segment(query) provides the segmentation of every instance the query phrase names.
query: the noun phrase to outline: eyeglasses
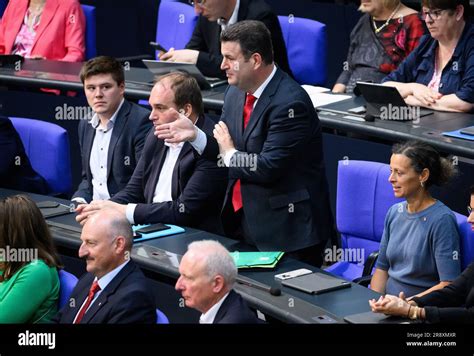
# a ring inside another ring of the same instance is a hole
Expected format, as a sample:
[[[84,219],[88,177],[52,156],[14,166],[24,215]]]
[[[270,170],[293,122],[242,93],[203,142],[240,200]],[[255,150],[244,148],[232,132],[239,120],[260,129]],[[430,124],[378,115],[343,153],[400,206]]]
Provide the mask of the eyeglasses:
[[[196,5],[201,7],[205,5],[206,1],[207,0],[198,0],[194,1],[192,0],[188,0],[188,2],[191,6],[195,6]]]
[[[426,20],[427,15],[432,21],[435,21],[439,19],[444,10],[445,9],[437,9],[439,10],[422,11],[421,14],[421,18],[423,21],[427,21]]]
[[[471,215],[472,213],[472,208],[469,206],[467,206],[468,215]]]

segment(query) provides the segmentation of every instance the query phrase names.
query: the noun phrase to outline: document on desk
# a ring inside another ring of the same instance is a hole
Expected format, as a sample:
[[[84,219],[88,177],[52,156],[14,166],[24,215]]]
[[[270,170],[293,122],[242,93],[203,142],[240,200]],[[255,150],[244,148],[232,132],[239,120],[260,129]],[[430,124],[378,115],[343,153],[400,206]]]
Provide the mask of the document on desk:
[[[351,96],[349,95],[334,94],[330,92],[328,88],[318,87],[303,85],[302,88],[307,92],[310,97],[314,107],[317,108],[326,105],[344,100],[351,98]]]

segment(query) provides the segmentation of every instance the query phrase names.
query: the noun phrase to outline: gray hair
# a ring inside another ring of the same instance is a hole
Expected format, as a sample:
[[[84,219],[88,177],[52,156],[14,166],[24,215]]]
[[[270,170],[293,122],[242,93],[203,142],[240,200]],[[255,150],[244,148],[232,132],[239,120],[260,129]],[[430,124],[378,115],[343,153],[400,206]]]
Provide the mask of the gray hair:
[[[105,209],[103,210],[106,215],[108,219],[107,224],[108,233],[110,240],[118,236],[123,236],[125,239],[125,246],[126,250],[131,251],[133,243],[133,233],[131,225],[125,217],[110,209]]]
[[[234,260],[227,249],[222,244],[217,241],[211,240],[202,240],[193,242],[188,247],[188,252],[199,254],[203,255],[205,263],[204,270],[207,276],[211,279],[217,275],[221,275],[224,279],[226,286],[232,288],[237,277],[237,269]]]

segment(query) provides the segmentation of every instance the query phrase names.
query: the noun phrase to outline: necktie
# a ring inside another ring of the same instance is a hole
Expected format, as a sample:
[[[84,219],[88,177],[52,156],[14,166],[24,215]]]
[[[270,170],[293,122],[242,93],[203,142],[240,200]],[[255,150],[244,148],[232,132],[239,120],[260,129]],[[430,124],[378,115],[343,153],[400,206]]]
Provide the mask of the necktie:
[[[251,94],[247,94],[243,112],[244,131],[247,126],[250,119],[251,114],[253,110],[254,104],[257,98]],[[241,186],[240,180],[237,180],[233,187],[232,202],[235,212],[242,208],[243,204],[242,205]]]
[[[80,310],[74,322],[74,324],[79,324],[87,310],[91,303],[93,299],[95,294],[101,289],[99,285],[97,280],[95,281],[94,281],[89,291],[89,293],[87,299],[85,303]]]

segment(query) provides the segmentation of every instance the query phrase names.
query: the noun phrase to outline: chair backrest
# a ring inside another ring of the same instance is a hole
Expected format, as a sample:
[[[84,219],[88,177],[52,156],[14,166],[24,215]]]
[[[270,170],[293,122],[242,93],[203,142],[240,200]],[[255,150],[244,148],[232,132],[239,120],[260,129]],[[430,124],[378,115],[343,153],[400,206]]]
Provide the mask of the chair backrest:
[[[290,67],[296,80],[301,84],[325,85],[327,77],[327,68],[326,63],[327,59],[327,46],[326,25],[317,21],[308,19],[291,16],[278,16],[286,47]]]
[[[392,186],[388,181],[390,173],[389,165],[376,162],[349,160],[341,160],[338,166],[338,173],[336,207],[336,221],[338,230],[341,234],[342,248],[365,248],[365,258],[374,251],[378,250],[384,227],[385,216],[392,205],[403,200],[394,197]]]
[[[77,283],[78,279],[77,277],[70,273],[64,270],[60,270],[59,273],[60,287],[59,298],[59,302],[58,306],[60,310],[64,305],[66,305],[73,290]]]
[[[21,139],[28,157],[34,170],[40,174],[47,182],[49,190],[49,194],[53,195],[70,193],[72,186],[72,179],[69,140],[67,131],[58,125],[38,120],[10,117],[11,120]]]
[[[158,309],[156,309],[156,318],[157,316],[156,324],[169,324],[169,320],[165,314],[161,311]]]
[[[0,0],[0,18],[2,17],[5,9],[8,3],[8,0]]]
[[[85,5],[81,5],[83,11],[85,16],[86,22],[86,32],[85,36],[86,44],[86,60],[92,58],[96,57],[97,53],[96,48],[96,8],[93,6]]]
[[[161,1],[158,12],[158,17],[156,37],[156,41],[166,49],[170,49],[172,47],[176,49],[183,49],[189,41],[191,37],[198,18],[196,15],[192,6],[183,3],[171,1]]]
[[[454,212],[457,222],[458,226],[458,230],[460,234],[461,270],[464,270],[474,259],[474,233],[472,230],[471,224],[467,221],[467,217],[461,214]]]

